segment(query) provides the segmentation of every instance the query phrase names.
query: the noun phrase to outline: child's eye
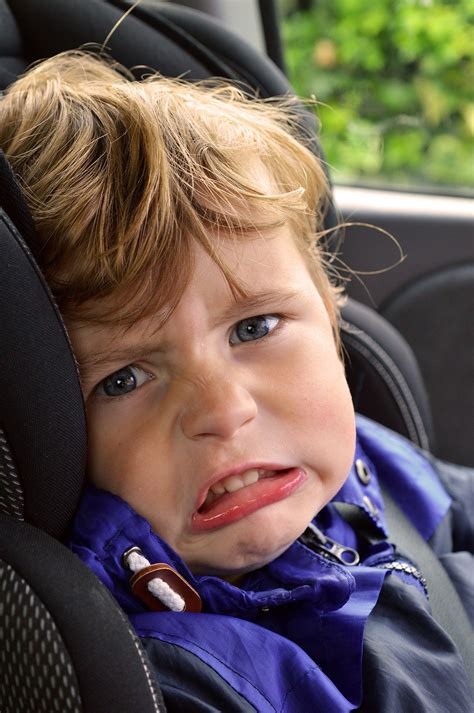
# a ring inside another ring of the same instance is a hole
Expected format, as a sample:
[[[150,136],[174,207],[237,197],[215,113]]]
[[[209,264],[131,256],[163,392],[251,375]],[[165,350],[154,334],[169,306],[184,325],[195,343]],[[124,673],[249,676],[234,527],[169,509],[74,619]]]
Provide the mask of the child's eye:
[[[280,321],[280,317],[276,315],[261,315],[244,319],[236,324],[229,339],[231,346],[239,343],[261,339],[274,330]]]
[[[139,367],[129,365],[118,370],[101,381],[96,387],[95,392],[98,395],[110,397],[119,397],[130,393],[154,377],[152,376]]]

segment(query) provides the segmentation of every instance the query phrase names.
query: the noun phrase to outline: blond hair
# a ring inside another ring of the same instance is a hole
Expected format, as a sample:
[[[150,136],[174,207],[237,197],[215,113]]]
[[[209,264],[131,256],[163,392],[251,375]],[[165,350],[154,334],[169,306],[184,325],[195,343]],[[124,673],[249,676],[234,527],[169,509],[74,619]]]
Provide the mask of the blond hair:
[[[216,251],[217,239],[242,238],[289,221],[336,329],[338,293],[325,272],[318,237],[328,188],[320,162],[298,138],[298,117],[290,98],[279,103],[255,100],[235,87],[216,82],[194,84],[154,75],[137,82],[123,67],[82,51],[69,51],[36,65],[10,87],[0,103],[0,145],[20,179],[40,240],[39,263],[65,317],[104,320],[134,321],[154,309],[168,316],[178,302],[192,272],[192,241],[197,241],[218,264],[235,294],[243,291]],[[248,169],[257,162],[272,179],[267,187]]]

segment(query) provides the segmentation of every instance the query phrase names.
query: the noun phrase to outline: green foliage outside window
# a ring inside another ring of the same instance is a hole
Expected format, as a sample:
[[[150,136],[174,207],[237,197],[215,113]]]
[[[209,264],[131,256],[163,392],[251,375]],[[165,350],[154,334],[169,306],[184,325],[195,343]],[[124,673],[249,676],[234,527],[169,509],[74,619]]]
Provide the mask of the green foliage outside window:
[[[472,0],[309,0],[281,0],[283,19],[283,39],[289,78],[298,94],[304,97],[314,96],[319,104],[317,111],[321,124],[322,141],[336,182],[357,181],[374,185],[388,182],[399,185],[439,185],[466,188],[474,188],[474,5]]]

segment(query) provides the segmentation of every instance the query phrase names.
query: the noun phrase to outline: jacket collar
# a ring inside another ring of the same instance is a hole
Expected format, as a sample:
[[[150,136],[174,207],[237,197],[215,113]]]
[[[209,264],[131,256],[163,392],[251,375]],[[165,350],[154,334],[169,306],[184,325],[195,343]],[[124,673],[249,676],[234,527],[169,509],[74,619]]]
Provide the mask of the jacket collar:
[[[334,610],[343,606],[348,599],[354,587],[354,580],[350,573],[336,564],[329,565],[325,558],[313,552],[297,541],[278,558],[257,572],[248,574],[239,587],[215,576],[195,576],[183,561],[151,528],[148,522],[119,497],[87,485],[83,495],[81,506],[75,519],[70,546],[112,592],[126,612],[130,614],[144,611],[145,607],[132,595],[129,583],[131,574],[122,564],[122,554],[132,547],[138,547],[151,563],[163,562],[174,568],[200,595],[206,612],[252,617],[255,611],[268,606],[278,606],[298,601],[311,601],[314,606],[322,611]]]

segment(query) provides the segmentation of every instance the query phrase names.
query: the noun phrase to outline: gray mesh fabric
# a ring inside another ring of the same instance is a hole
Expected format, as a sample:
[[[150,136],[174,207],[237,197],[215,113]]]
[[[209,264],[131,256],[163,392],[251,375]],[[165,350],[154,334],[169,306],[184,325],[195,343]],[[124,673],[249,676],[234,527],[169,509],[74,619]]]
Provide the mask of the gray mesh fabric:
[[[81,713],[82,708],[78,690],[78,684],[67,650],[52,618],[28,584],[7,564],[0,559],[0,713]]]
[[[0,513],[12,516],[19,520],[23,520],[23,511],[24,505],[23,492],[11,453],[3,430],[0,427]]]

